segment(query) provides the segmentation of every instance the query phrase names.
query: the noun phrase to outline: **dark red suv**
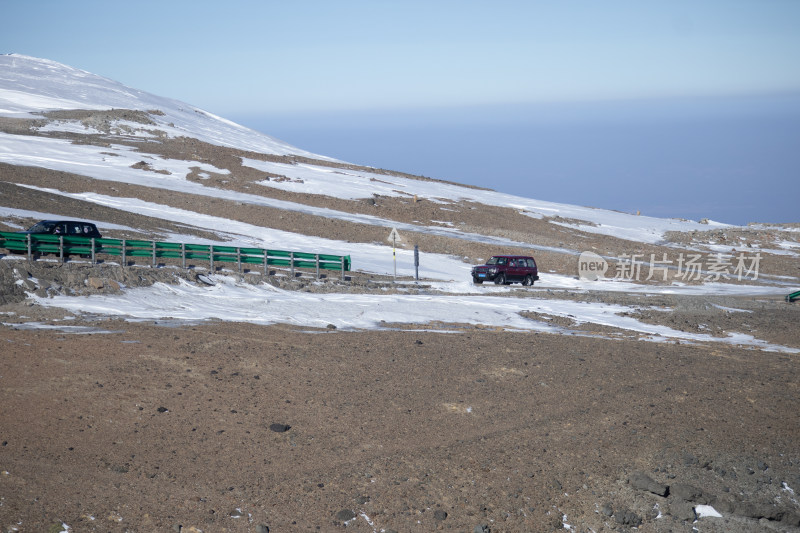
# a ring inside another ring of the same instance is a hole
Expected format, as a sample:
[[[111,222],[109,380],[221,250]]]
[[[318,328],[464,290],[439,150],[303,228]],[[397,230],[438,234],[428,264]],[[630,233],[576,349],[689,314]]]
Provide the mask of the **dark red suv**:
[[[484,281],[494,281],[495,284],[509,284],[513,282],[518,282],[525,286],[531,286],[535,281],[539,279],[537,266],[534,258],[529,256],[511,256],[503,255],[490,258],[485,265],[476,266],[472,268],[472,278],[475,283],[480,284]]]

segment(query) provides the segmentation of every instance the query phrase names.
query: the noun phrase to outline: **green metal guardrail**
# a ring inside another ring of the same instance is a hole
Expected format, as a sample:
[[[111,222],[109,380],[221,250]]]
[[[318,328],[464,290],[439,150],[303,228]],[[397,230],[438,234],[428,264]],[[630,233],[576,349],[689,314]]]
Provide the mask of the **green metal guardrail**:
[[[790,294],[785,297],[787,298],[785,298],[787,302],[793,302],[796,300],[800,299],[800,291],[796,291],[796,292]]]
[[[91,256],[92,265],[96,263],[98,254],[120,256],[123,267],[127,265],[128,258],[147,257],[152,259],[151,266],[156,267],[158,258],[180,259],[182,268],[186,268],[187,261],[201,261],[208,262],[210,271],[215,271],[215,263],[237,263],[239,272],[242,273],[242,265],[263,265],[263,274],[267,276],[269,266],[280,266],[289,267],[294,278],[295,268],[315,269],[317,278],[321,270],[341,271],[343,280],[346,271],[351,269],[350,256],[346,256],[254,248],[123,239],[92,238],[73,236],[42,234],[29,234],[9,232],[0,232],[0,247],[13,252],[27,254],[29,260],[34,260],[36,256],[43,254],[56,254],[63,263],[69,255]]]

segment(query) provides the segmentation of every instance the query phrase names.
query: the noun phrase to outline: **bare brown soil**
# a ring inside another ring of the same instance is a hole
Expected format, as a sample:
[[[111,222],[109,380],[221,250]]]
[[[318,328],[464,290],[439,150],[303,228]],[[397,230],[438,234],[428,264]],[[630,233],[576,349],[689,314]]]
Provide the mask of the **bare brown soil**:
[[[482,524],[494,531],[553,531],[565,522],[581,531],[628,530],[615,517],[635,515],[643,521],[639,531],[692,531],[691,502],[635,489],[628,479],[641,471],[664,485],[691,484],[729,518],[701,518],[701,531],[788,531],[795,525],[798,508],[781,485],[800,486],[798,357],[735,348],[662,344],[572,336],[463,329],[458,333],[301,331],[293,328],[224,323],[171,327],[111,320],[87,323],[106,332],[80,335],[51,330],[0,329],[0,398],[3,408],[0,418],[0,526],[40,532],[63,522],[78,531],[167,531],[193,527],[205,531],[255,531],[261,524],[273,531],[332,531],[345,527],[351,531],[471,531]],[[758,521],[748,504],[773,518]],[[277,433],[272,424],[291,426]]]

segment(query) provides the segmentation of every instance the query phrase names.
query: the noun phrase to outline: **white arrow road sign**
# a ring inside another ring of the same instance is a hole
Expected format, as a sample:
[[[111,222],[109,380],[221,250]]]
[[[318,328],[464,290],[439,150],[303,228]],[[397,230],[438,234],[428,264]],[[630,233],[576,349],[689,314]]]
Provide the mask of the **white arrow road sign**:
[[[388,241],[394,242],[402,240],[396,228],[392,228],[392,229],[388,238]]]

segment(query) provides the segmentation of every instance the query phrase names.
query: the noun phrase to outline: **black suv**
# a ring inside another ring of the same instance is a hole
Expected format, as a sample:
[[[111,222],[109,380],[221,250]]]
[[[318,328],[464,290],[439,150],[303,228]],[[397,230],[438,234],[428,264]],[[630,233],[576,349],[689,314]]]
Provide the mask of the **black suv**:
[[[531,286],[535,281],[539,279],[537,266],[534,258],[529,256],[518,256],[498,255],[489,259],[485,265],[476,266],[472,268],[472,276],[474,283],[480,284],[484,281],[494,281],[495,284],[509,284],[513,282],[519,282],[525,286]]]
[[[49,234],[71,236],[78,236],[92,238],[102,238],[94,223],[79,221],[70,221],[44,220],[37,223],[27,230],[19,233],[42,234]]]

